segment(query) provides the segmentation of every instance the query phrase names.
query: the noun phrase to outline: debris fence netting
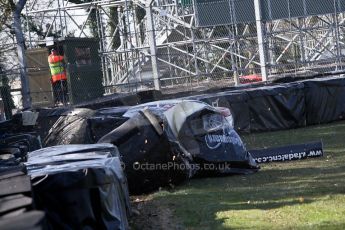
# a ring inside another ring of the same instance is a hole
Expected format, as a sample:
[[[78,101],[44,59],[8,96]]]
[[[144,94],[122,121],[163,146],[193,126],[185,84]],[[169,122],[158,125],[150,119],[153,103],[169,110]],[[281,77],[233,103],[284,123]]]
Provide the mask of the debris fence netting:
[[[155,89],[152,59],[157,56],[157,69],[161,93],[168,94],[199,91],[233,86],[237,77],[240,84],[255,83],[263,80],[256,22],[239,20],[234,23],[219,23],[213,26],[198,27],[195,23],[199,16],[210,22],[220,18],[220,11],[211,11],[213,6],[222,5],[227,6],[221,10],[234,14],[235,20],[246,8],[246,16],[253,12],[252,3],[249,7],[239,4],[247,1],[203,1],[194,3],[171,5],[172,15],[181,20],[188,20],[183,25],[160,14],[158,8],[167,8],[158,2],[152,13],[156,43],[156,55],[150,53],[149,30],[146,26],[145,12],[139,21],[133,20],[133,24],[126,32],[127,39],[131,38],[133,42],[119,40],[119,30],[114,38],[107,30],[102,38],[95,35],[76,37],[55,38],[53,46],[42,45],[41,40],[33,40],[26,51],[27,65],[26,69],[32,103],[33,107],[69,106],[87,102],[96,99],[102,100],[108,95],[123,93],[135,93]],[[340,0],[331,1],[314,3],[307,2],[314,7],[304,9],[294,6],[307,1],[291,2],[291,8],[286,5],[289,0],[280,5],[278,1],[265,1],[264,13],[270,20],[262,22],[264,29],[263,41],[268,82],[280,79],[303,78],[320,75],[330,75],[344,71],[344,45],[341,30],[345,23],[343,11],[344,7]],[[20,70],[13,42],[5,57],[0,70],[1,82],[0,90],[2,101],[0,103],[3,119],[12,117],[10,112],[22,108],[22,100]],[[61,65],[65,72],[66,80],[52,82],[52,75],[47,58],[54,47],[64,59]],[[117,13],[126,18],[126,12],[147,10],[137,6]],[[196,20],[191,20],[191,16],[199,6],[207,11],[201,15],[196,15]],[[291,10],[291,17],[279,20],[275,17],[284,15]],[[295,9],[306,10],[301,19]],[[112,46],[115,39],[123,45]],[[115,7],[108,10],[114,13]],[[132,29],[134,25],[138,26],[137,30]],[[288,10],[280,13],[286,6]],[[108,42],[107,48],[101,46]],[[111,26],[103,22],[102,26]],[[105,19],[109,16],[102,13]],[[321,14],[324,9],[326,14]],[[234,4],[233,10],[230,4]]]

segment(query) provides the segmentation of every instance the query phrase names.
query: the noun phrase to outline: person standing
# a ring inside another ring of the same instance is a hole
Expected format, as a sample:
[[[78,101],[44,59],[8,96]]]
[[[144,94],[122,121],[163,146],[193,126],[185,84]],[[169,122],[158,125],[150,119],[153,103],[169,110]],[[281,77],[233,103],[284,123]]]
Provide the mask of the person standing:
[[[1,65],[0,67],[0,79],[1,77],[0,86],[0,94],[4,108],[4,112],[6,120],[8,120],[12,118],[12,111],[15,107],[15,106],[11,93],[11,88],[10,86],[8,77],[6,76],[2,70]]]
[[[56,105],[60,104],[64,104],[68,101],[67,86],[67,78],[65,69],[64,64],[64,58],[63,56],[58,54],[58,53],[55,49],[51,49],[51,53],[48,57],[48,61],[51,74],[51,79],[53,91],[54,99],[54,101]]]

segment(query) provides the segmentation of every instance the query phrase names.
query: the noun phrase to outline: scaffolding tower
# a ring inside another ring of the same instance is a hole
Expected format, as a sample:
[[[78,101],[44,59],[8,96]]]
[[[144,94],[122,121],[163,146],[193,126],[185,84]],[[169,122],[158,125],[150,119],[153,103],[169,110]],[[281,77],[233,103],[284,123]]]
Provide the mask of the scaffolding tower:
[[[232,7],[230,6],[229,19],[232,23],[217,23],[207,26],[200,26],[200,17],[196,1],[186,0],[119,0],[90,1],[52,0],[42,1],[28,0],[24,14],[26,18],[26,38],[27,47],[34,47],[43,42],[48,37],[54,36],[69,37],[96,37],[99,41],[100,47],[99,54],[102,61],[103,83],[107,93],[122,91],[136,91],[144,89],[185,89],[190,90],[202,87],[215,87],[238,84],[238,77],[255,74],[262,76],[264,80],[287,76],[309,75],[344,70],[344,30],[345,18],[339,0],[334,0],[334,11],[316,15],[306,15],[267,20],[260,13],[262,1],[254,0],[254,8],[247,11],[255,13],[255,21],[237,21],[233,17],[247,12],[231,12]],[[217,17],[217,13],[208,13],[204,9],[203,18]],[[241,0],[226,0],[230,3]],[[294,11],[286,13],[291,16]]]

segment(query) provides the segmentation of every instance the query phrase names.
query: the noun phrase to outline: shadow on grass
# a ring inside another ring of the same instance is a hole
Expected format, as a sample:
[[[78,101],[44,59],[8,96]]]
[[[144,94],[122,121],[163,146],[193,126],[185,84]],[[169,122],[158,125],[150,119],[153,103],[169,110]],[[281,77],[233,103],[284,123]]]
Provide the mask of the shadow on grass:
[[[325,148],[331,147],[336,148],[345,148],[345,143],[343,140],[343,136],[345,132],[345,121],[340,121],[328,124],[318,125],[295,129],[279,131],[258,133],[246,134],[242,134],[241,137],[243,141],[246,145],[248,149],[252,149],[261,148],[283,146],[281,145],[298,144],[316,141],[320,140],[323,141]]]
[[[197,179],[193,180],[174,191],[159,193],[154,197],[155,201],[163,204],[174,209],[177,216],[188,227],[197,227],[210,226],[214,229],[222,229],[225,219],[217,217],[217,213],[222,212],[238,210],[254,210],[252,209],[267,210],[278,209],[283,207],[304,204],[309,204],[319,199],[324,196],[330,196],[340,194],[345,194],[345,166],[335,166],[331,168],[315,168],[309,167],[285,169],[286,170],[273,169],[265,170],[255,174],[244,176],[233,176],[217,178],[211,178]]]

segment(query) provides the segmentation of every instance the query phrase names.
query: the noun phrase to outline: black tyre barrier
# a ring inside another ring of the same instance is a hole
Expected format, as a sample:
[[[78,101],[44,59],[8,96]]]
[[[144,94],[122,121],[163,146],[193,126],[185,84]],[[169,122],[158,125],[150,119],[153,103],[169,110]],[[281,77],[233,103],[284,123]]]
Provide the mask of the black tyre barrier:
[[[219,106],[229,108],[234,119],[234,126],[237,132],[260,132],[281,130],[308,126],[309,125],[321,124],[345,119],[345,78],[339,77],[332,77],[330,78],[321,78],[294,82],[290,83],[266,85],[259,84],[254,87],[231,87],[222,91],[211,91],[206,94],[188,96],[180,99],[197,100],[205,102],[213,106]],[[101,117],[94,120],[93,133],[96,142],[103,133],[101,127],[107,128],[107,122],[102,123],[102,119],[117,123],[115,127],[121,124],[125,120],[120,119],[124,110],[129,109],[121,105],[134,105],[137,103],[122,103],[118,104],[122,107],[114,107],[109,109],[100,110],[92,117]],[[105,106],[114,106],[111,99],[106,104],[102,105],[97,104],[97,108],[101,108]],[[127,96],[116,95],[117,100],[124,101]],[[164,97],[179,96],[184,94],[177,94],[175,95],[163,95]],[[48,133],[40,130],[39,135]],[[96,129],[98,125],[101,129]],[[45,134],[40,136],[44,138]],[[43,118],[45,115],[39,116]]]
[[[345,119],[345,78],[339,77],[334,77],[330,78],[323,78],[276,85],[266,86],[256,88],[231,91],[187,97],[186,99],[194,99],[206,102],[211,105],[226,107],[230,109],[233,116],[235,129],[239,132],[260,132],[281,130],[308,126],[309,125],[322,124]]]
[[[107,144],[97,144],[95,145],[64,145],[45,148],[29,153],[28,160],[26,164],[28,173],[31,177],[33,182],[33,191],[36,208],[45,212],[48,224],[51,229],[129,229],[127,217],[130,215],[130,208],[128,191],[126,178],[123,172],[117,149],[113,145]]]
[[[34,210],[34,205],[32,197],[31,184],[30,177],[24,174],[25,170],[23,166],[9,167],[5,170],[0,170],[0,202],[1,206],[0,209],[0,229],[13,229],[17,230],[26,229],[48,229],[45,217],[45,213],[41,211]],[[5,169],[1,166],[2,164],[0,159],[0,168]]]

